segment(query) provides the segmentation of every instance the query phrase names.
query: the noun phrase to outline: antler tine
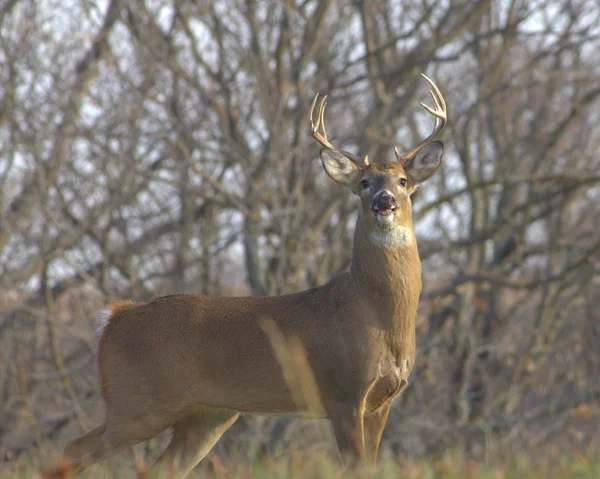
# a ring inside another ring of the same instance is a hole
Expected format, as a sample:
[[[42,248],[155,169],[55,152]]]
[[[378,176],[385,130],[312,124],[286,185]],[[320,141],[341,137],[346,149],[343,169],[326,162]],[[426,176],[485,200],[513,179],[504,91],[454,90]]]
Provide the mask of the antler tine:
[[[328,141],[325,125],[325,121],[324,117],[327,104],[327,95],[324,96],[320,103],[316,118],[316,124],[314,120],[314,110],[318,100],[319,93],[317,93],[314,99],[310,110],[309,119],[313,138],[317,140],[324,147],[338,151],[357,165],[358,167],[363,168],[369,164],[367,156],[361,157],[352,154],[335,146]]]
[[[440,91],[433,81],[425,75],[421,74],[422,77],[427,81],[431,88],[429,91],[433,100],[434,108],[432,108],[422,102],[421,104],[426,111],[435,117],[435,124],[432,133],[415,148],[410,152],[406,154],[401,154],[395,146],[394,148],[395,154],[399,162],[403,165],[407,164],[411,160],[426,146],[430,144],[438,138],[447,123],[447,110],[446,103]]]
[[[326,131],[324,130],[325,137],[319,133],[322,123],[324,124],[323,114],[324,108],[326,105],[327,95],[325,95],[321,101],[317,114],[316,125],[313,119],[314,119],[314,109],[318,100],[319,93],[317,93],[313,101],[310,112],[309,117],[312,134],[312,136],[324,146],[328,148],[334,148],[328,140],[327,141]]]
[[[441,108],[436,97],[432,91],[430,89],[429,93],[430,93],[434,103],[435,109],[436,110],[440,110]],[[437,127],[440,121],[439,117],[437,115],[433,115],[435,116],[435,127]],[[420,104],[429,111],[430,109],[429,107],[421,102]]]
[[[325,122],[324,117],[325,111],[327,104],[327,96],[326,94],[321,103],[318,114],[319,118],[318,121],[321,127],[322,133],[323,131],[323,136],[327,142],[327,136]]]

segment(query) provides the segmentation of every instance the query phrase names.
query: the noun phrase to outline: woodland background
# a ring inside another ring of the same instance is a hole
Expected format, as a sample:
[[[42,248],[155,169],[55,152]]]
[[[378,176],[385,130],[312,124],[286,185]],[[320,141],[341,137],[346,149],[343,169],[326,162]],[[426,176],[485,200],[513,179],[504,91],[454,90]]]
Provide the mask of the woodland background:
[[[109,301],[126,298],[145,300],[174,291],[226,295],[288,293],[320,284],[348,268],[357,203],[348,192],[329,181],[318,160],[318,146],[309,134],[308,113],[315,92],[329,93],[328,134],[335,144],[380,162],[393,159],[392,145],[407,150],[430,132],[433,120],[418,104],[431,103],[421,71],[434,78],[448,102],[449,123],[442,137],[446,146],[442,168],[414,197],[415,221],[425,284],[417,322],[418,360],[408,389],[394,407],[384,437],[383,449],[410,457],[431,456],[453,448],[478,461],[515,452],[542,455],[588,450],[600,435],[600,159],[600,3],[592,0],[285,0],[130,0],[0,0],[0,466],[59,452],[67,440],[98,424],[103,417],[94,354],[97,311]],[[290,450],[309,451],[332,447],[327,426],[320,422],[245,416],[224,437],[213,454],[225,461]],[[134,449],[135,457],[155,458],[164,437]],[[115,460],[131,460],[131,451]]]

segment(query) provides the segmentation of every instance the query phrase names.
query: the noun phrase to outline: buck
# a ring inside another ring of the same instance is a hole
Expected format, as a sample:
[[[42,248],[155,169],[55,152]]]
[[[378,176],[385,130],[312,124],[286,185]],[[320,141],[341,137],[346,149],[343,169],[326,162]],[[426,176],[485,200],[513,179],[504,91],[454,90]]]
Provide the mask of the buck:
[[[423,74],[430,86],[435,108],[421,104],[436,119],[432,133],[411,152],[403,155],[394,147],[397,161],[377,164],[336,147],[328,141],[324,120],[327,98],[323,97],[315,118],[316,95],[310,113],[311,134],[323,147],[319,155],[327,175],[360,198],[350,269],[324,285],[295,294],[271,297],[219,297],[179,294],[162,297],[148,303],[118,302],[107,307],[99,333],[98,362],[106,414],[104,424],[68,444],[64,454],[74,474],[122,448],[154,437],[173,426],[172,440],[149,473],[150,477],[167,467],[175,475],[184,476],[205,456],[241,413],[251,413],[316,416],[330,419],[340,453],[352,462],[375,461],[392,401],[404,390],[415,361],[415,321],[421,288],[421,267],[412,220],[411,194],[440,167],[443,145],[437,140],[447,121],[445,101],[435,84]],[[307,402],[297,401],[268,329],[285,338],[295,338],[302,347],[323,407],[311,410]]]

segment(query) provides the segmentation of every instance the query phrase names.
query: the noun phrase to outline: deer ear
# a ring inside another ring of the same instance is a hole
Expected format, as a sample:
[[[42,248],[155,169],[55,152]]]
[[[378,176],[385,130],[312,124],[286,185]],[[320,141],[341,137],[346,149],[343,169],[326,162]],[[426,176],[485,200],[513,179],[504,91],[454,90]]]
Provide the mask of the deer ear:
[[[413,184],[417,185],[427,180],[433,175],[440,165],[443,151],[443,143],[440,141],[435,141],[421,149],[414,159],[404,166],[404,170]]]
[[[320,151],[320,157],[324,168],[327,174],[337,183],[346,186],[352,185],[357,178],[359,173],[358,167],[349,159],[338,151],[331,149],[325,148]]]

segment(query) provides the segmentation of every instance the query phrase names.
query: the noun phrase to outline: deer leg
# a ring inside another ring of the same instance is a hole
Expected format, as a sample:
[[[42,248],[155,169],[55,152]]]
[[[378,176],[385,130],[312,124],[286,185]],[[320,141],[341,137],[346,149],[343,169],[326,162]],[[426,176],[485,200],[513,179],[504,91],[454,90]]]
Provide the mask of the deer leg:
[[[149,472],[149,477],[166,477],[173,478],[185,476],[206,456],[221,436],[235,421],[239,415],[236,411],[207,408],[202,408],[193,411],[175,424],[173,437],[165,450]]]
[[[363,424],[364,406],[344,403],[335,406],[331,412],[330,417],[337,445],[343,460],[347,464],[353,466],[358,464],[364,457],[364,439]]]
[[[110,457],[124,447],[153,438],[161,432],[169,427],[169,424],[155,424],[151,427],[138,421],[127,422],[123,421],[107,427],[107,423],[72,441],[67,445],[63,454],[69,462],[68,469],[70,474],[75,475],[87,467]]]
[[[388,400],[376,410],[369,413],[365,413],[364,418],[364,428],[366,455],[368,461],[372,464],[376,464],[379,447],[383,431],[385,427],[392,402],[392,400]]]
[[[105,426],[103,425],[68,443],[63,453],[63,457],[68,461],[68,468],[69,474],[76,475],[89,465],[95,462],[92,458],[92,453],[100,448],[102,444],[102,439],[105,433]]]

